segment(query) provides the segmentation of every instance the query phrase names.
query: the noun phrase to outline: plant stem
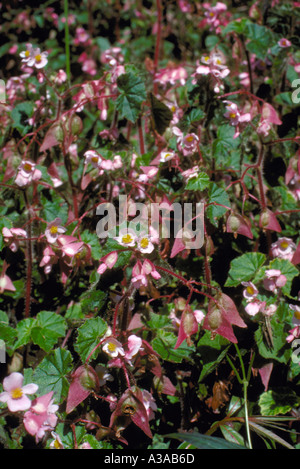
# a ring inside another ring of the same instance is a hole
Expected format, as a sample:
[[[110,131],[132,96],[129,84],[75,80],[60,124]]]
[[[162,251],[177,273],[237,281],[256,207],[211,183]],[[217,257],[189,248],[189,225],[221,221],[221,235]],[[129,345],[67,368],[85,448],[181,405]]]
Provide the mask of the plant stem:
[[[240,350],[237,344],[234,344],[240,361],[242,373],[243,392],[244,398],[244,404],[245,418],[245,422],[247,437],[249,448],[250,449],[252,449],[252,445],[250,431],[248,413],[248,408],[247,391],[249,382],[247,378],[248,378],[249,374],[249,370],[248,370],[247,377],[246,374],[245,369],[242,357],[240,351]],[[253,360],[251,360],[250,363],[249,369],[250,369],[251,364],[252,365]]]
[[[64,0],[64,6],[65,26],[65,44],[66,64],[66,72],[67,76],[68,84],[70,87],[71,80],[70,59],[70,43],[69,34],[68,13],[68,0]]]

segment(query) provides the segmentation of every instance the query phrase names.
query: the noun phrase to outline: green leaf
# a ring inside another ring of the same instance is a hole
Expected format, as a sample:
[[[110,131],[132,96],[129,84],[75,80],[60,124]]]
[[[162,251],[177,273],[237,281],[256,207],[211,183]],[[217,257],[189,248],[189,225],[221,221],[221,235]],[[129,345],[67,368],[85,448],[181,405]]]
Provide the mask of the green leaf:
[[[198,191],[202,191],[206,189],[209,185],[210,181],[209,176],[204,172],[200,172],[197,176],[190,179],[189,179],[185,189],[189,190]]]
[[[245,446],[245,441],[243,436],[228,423],[229,424],[220,425],[220,430],[221,430],[224,437],[228,442],[236,444],[243,446]]]
[[[61,403],[61,400],[67,397],[69,387],[69,383],[67,377],[72,370],[72,356],[69,351],[62,348],[58,348],[47,355],[37,367],[34,372],[33,375],[34,382],[39,386],[39,394],[45,394],[51,391],[54,391],[54,398],[57,403]]]
[[[104,292],[100,290],[94,290],[92,291],[88,290],[80,297],[80,301],[82,313],[87,314],[99,312],[104,305],[106,301],[107,297],[107,292]]]
[[[15,128],[22,134],[20,135],[25,135],[31,128],[32,127],[28,122],[29,118],[31,117],[33,112],[34,106],[33,102],[28,101],[24,101],[16,105],[11,112],[11,117],[13,122],[12,125]]]
[[[13,344],[17,335],[17,334],[16,330],[3,322],[0,322],[0,339],[5,342],[5,348],[6,352],[10,355],[12,355],[14,347]]]
[[[66,324],[64,318],[53,312],[43,311],[38,314],[35,322],[31,329],[31,336],[33,343],[37,345],[47,352],[50,352],[56,344],[59,338],[65,335],[66,328]]]
[[[199,378],[199,383],[209,374],[215,369],[225,356],[231,344],[227,339],[217,334],[213,341],[211,338],[211,331],[205,331],[204,335],[200,339],[197,344],[197,352],[199,352],[201,358],[202,368]]]
[[[175,363],[181,363],[183,359],[191,360],[189,359],[194,350],[194,348],[187,345],[185,341],[176,349],[174,349],[177,341],[177,337],[172,332],[168,332],[164,330],[159,330],[156,337],[152,340],[151,344],[154,350],[159,354],[162,359]]]
[[[200,449],[246,449],[245,447],[235,443],[229,442],[221,438],[209,436],[207,435],[203,435],[197,432],[192,432],[190,433],[182,433],[184,434],[177,433],[165,435],[164,437],[177,439],[192,444],[195,448]]]
[[[205,212],[208,217],[213,225],[217,226],[217,220],[226,213],[230,204],[229,196],[225,190],[214,183],[210,183],[209,194],[209,204],[212,204],[207,207]],[[224,205],[225,207],[221,206]]]
[[[98,236],[94,233],[91,232],[87,230],[84,230],[81,234],[81,239],[84,243],[88,244],[91,248],[91,252],[92,256],[93,259],[98,260],[100,259],[102,255],[101,252],[101,248]]]
[[[287,363],[289,360],[292,353],[292,350],[290,346],[286,341],[287,334],[286,327],[285,323],[277,321],[277,311],[273,316],[271,320],[272,333],[273,343],[273,348],[269,348],[264,335],[264,329],[262,324],[260,324],[254,335],[257,347],[261,356],[267,359],[272,359],[282,363]]]
[[[163,135],[166,129],[169,125],[173,117],[173,114],[169,108],[164,103],[159,100],[151,93],[150,92],[151,112],[154,122],[155,128],[160,135]]]
[[[271,45],[273,41],[273,35],[270,29],[264,26],[259,25],[255,23],[247,23],[247,30],[246,34],[249,40],[246,44],[246,49],[250,52],[255,54],[259,59],[265,60],[266,56]]]
[[[144,82],[142,81],[140,77],[131,72],[120,75],[117,80],[118,91],[119,89],[120,93],[116,101],[117,109],[119,112],[119,118],[125,118],[133,123],[135,123],[141,110],[141,104],[145,101],[147,96]]]
[[[291,411],[295,407],[299,406],[300,400],[297,396],[295,392],[288,388],[278,388],[275,390],[269,390],[264,392],[260,395],[258,403],[261,411],[261,415],[268,416],[275,416],[279,414],[285,414]]]
[[[22,346],[27,344],[31,342],[31,332],[32,328],[35,323],[36,322],[34,318],[27,318],[20,321],[19,322],[16,327],[17,335],[18,339],[16,343],[14,344],[14,348],[15,350]]]
[[[230,265],[230,268],[227,280],[226,281],[225,286],[230,287],[235,287],[241,284],[242,281],[249,281],[253,279],[260,268],[264,264],[266,257],[264,254],[257,252],[246,253],[233,260]]]
[[[75,345],[75,349],[80,356],[81,360],[85,362],[87,358],[92,351],[98,344],[105,333],[107,329],[107,325],[105,321],[99,317],[95,317],[87,320],[78,330],[78,336]],[[99,349],[93,353],[92,358],[95,358],[99,350]]]

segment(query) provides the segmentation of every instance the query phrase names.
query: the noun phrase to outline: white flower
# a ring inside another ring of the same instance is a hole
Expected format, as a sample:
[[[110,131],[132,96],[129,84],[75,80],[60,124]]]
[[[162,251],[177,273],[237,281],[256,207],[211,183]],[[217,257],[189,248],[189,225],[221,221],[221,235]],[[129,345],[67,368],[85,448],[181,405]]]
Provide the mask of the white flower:
[[[137,237],[133,230],[127,229],[122,229],[124,230],[120,230],[120,232],[119,236],[115,238],[118,242],[120,244],[123,246],[127,247],[131,247],[135,246],[137,238]]]
[[[104,352],[108,354],[110,357],[115,358],[119,356],[119,355],[124,356],[125,354],[124,350],[121,343],[116,339],[113,337],[109,337],[105,342],[102,348]]]
[[[137,247],[139,251],[146,254],[146,253],[150,253],[154,250],[154,246],[151,241],[149,236],[145,234],[143,234],[138,238],[137,243]]]

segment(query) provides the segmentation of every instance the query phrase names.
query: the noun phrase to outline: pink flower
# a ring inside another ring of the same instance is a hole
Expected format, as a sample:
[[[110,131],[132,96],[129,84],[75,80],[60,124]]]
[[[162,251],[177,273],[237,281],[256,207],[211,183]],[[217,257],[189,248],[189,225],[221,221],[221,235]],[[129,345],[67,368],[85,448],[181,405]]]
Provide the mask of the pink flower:
[[[57,72],[57,73],[53,80],[55,84],[61,85],[62,83],[66,82],[67,78],[67,75],[65,71],[61,69]]]
[[[143,403],[147,413],[148,419],[149,421],[155,418],[155,416],[154,412],[157,411],[157,406],[153,397],[151,393],[148,391],[144,389],[143,388],[142,393]]]
[[[173,134],[177,136],[177,141],[178,149],[182,152],[184,156],[190,156],[197,151],[197,147],[199,140],[198,136],[194,133],[190,133],[185,135],[183,133],[178,127],[174,126],[173,129]]]
[[[95,168],[99,168],[100,170],[102,159],[102,158],[96,151],[92,150],[89,150],[84,153],[85,161],[86,164],[89,163]]]
[[[284,259],[290,260],[291,261],[293,257],[294,253],[296,249],[296,245],[295,244],[290,238],[282,237],[283,238],[279,238],[276,242],[272,243],[271,248],[272,254],[274,258],[277,257]]]
[[[251,301],[257,296],[258,292],[257,288],[255,286],[252,282],[242,282],[242,285],[246,287],[243,291],[243,296],[246,298],[247,302]]]
[[[20,165],[18,168],[18,172],[16,177],[15,182],[19,187],[24,187],[28,185],[33,181],[35,181],[39,180],[42,176],[42,174],[40,170],[36,169],[36,164],[28,160],[24,160]]]
[[[128,341],[127,343],[128,349],[125,353],[124,359],[130,363],[131,359],[138,353],[141,348],[142,344],[142,339],[139,337],[133,334],[128,337]]]
[[[238,109],[237,105],[236,104],[229,101],[224,101],[227,103],[226,108],[227,109],[225,115],[224,113],[224,117],[228,118],[230,121],[230,125],[231,125],[236,127],[236,131],[233,138],[237,138],[238,137],[240,133],[239,124],[246,122],[249,122],[251,119],[251,114],[249,113],[242,114]]]
[[[282,48],[286,48],[291,46],[292,45],[290,41],[289,40],[285,38],[281,38],[278,42],[278,45]]]
[[[289,308],[294,311],[294,315],[292,321],[292,323],[294,327],[290,330],[289,331],[289,335],[286,339],[287,342],[291,342],[296,338],[300,337],[300,306],[291,304],[289,304]]]
[[[16,291],[16,289],[13,284],[11,280],[7,275],[2,273],[0,276],[0,294],[2,294],[5,290],[10,291]]]
[[[169,64],[166,68],[162,69],[161,69],[155,74],[154,81],[165,87],[168,85],[172,85],[173,86],[177,83],[178,83],[183,86],[184,86],[188,77],[187,71],[181,66],[178,66],[173,64]]]
[[[6,242],[11,250],[11,251],[16,252],[19,246],[19,237],[27,239],[27,235],[26,231],[20,228],[12,228],[10,229],[6,227],[5,226],[2,230],[2,233],[3,237],[5,244]]]
[[[101,274],[105,272],[107,269],[108,268],[110,269],[114,267],[115,263],[117,262],[118,256],[118,252],[116,251],[112,251],[101,259],[101,262],[97,270],[97,273]]]
[[[196,78],[193,82],[195,85],[199,75],[211,75],[213,79],[214,92],[219,93],[221,88],[223,88],[222,80],[229,75],[230,71],[228,67],[223,64],[223,59],[221,55],[216,53],[211,53],[211,56],[201,56],[201,62],[206,65],[199,65],[199,61],[195,73],[191,76]]]
[[[90,42],[90,37],[83,27],[77,27],[76,30],[75,34],[74,43],[76,45],[85,44],[83,45],[88,45]]]
[[[264,300],[263,302],[257,299],[252,300],[254,301],[249,302],[245,308],[246,312],[251,316],[254,316],[258,313],[263,311],[265,307],[266,303]]]
[[[65,228],[61,226],[61,220],[60,218],[56,218],[55,220],[48,224],[47,229],[46,227],[45,235],[47,239],[47,241],[51,244],[55,243],[57,239],[62,233],[66,232]]]
[[[4,391],[0,395],[0,401],[6,403],[7,403],[8,408],[11,412],[15,412],[28,410],[31,406],[32,402],[27,396],[35,393],[38,389],[37,385],[33,383],[22,386],[24,378],[22,374],[17,372],[12,372],[8,377],[4,378],[3,383],[3,387]]]
[[[161,278],[160,274],[156,271],[155,267],[152,262],[147,259],[143,262],[143,265],[139,259],[133,268],[132,273],[132,281],[133,285],[137,288],[148,285],[148,281],[147,276],[150,275],[155,279],[157,279]]]
[[[279,288],[283,287],[286,283],[287,279],[286,279],[285,275],[281,274],[281,271],[277,269],[268,269],[270,270],[266,270],[265,275],[266,273],[266,277],[263,281],[264,288],[275,293],[277,293],[278,289]]]
[[[30,410],[25,413],[24,418],[24,425],[27,432],[31,435],[36,437],[36,442],[37,442],[44,437],[46,431],[50,431],[54,429],[57,423],[57,417],[54,413],[58,410],[58,406],[53,404],[53,391],[48,393],[33,400]]]
[[[56,264],[58,260],[57,256],[56,255],[50,246],[47,246],[44,250],[42,259],[39,265],[40,267],[44,267],[44,270],[45,274],[49,274],[50,273],[52,269],[52,265]]]

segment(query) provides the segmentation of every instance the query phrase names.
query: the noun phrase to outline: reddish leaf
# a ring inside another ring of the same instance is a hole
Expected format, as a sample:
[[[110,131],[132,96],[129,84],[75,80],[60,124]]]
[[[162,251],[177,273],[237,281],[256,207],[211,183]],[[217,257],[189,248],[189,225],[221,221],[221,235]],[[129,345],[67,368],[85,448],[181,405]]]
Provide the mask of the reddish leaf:
[[[143,399],[142,391],[136,387],[132,387],[131,389],[127,389],[123,394],[119,400],[115,409],[111,416],[110,422],[109,426],[115,430],[120,424],[123,428],[128,425],[131,421],[141,429],[148,437],[152,438],[151,428],[150,430],[148,415],[144,404]]]
[[[248,327],[240,316],[236,307],[234,303],[231,298],[223,293],[221,293],[216,299],[217,303],[211,299],[208,306],[208,312],[204,319],[203,326],[204,329],[209,330],[213,332],[213,334],[218,334],[228,339],[230,342],[237,343],[237,340],[232,327],[234,325],[243,328]]]
[[[71,412],[82,402],[88,397],[92,390],[98,391],[99,387],[99,382],[97,374],[91,366],[82,365],[73,373],[68,395],[66,409],[67,414]]]
[[[198,331],[198,324],[192,311],[191,310],[187,310],[182,313],[179,328],[178,336],[176,344],[174,348],[177,349],[184,340],[186,339],[189,344],[189,342],[190,336],[194,334]]]

